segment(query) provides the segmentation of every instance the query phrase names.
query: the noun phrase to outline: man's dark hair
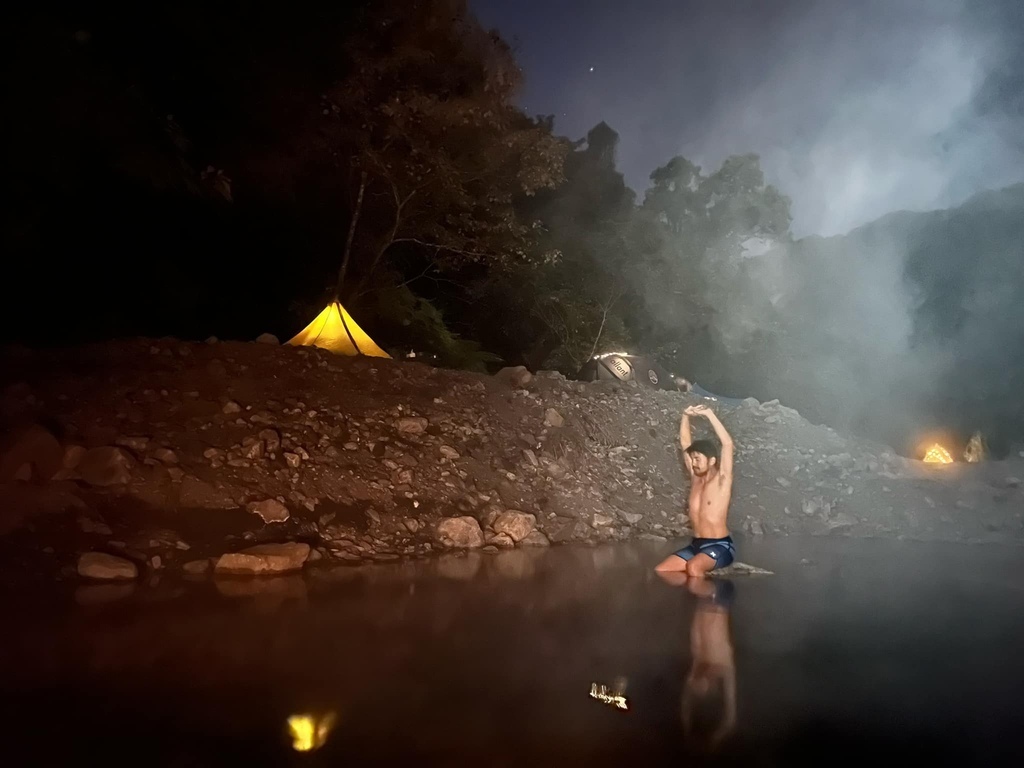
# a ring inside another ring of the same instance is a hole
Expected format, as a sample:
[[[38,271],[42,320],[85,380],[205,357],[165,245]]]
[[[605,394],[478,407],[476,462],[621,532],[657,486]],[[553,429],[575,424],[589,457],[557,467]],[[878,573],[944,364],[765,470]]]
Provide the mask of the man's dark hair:
[[[699,453],[707,457],[709,460],[713,458],[719,461],[719,448],[717,444],[711,440],[707,439],[697,439],[685,451],[690,454]]]

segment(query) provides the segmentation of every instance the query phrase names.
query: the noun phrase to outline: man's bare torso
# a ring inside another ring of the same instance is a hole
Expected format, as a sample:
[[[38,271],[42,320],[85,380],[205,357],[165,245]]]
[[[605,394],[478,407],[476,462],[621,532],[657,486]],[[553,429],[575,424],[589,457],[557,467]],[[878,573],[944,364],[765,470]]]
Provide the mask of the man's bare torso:
[[[695,536],[699,538],[722,538],[729,535],[727,525],[727,517],[731,494],[731,483],[726,481],[717,470],[705,476],[691,476],[691,485],[688,504],[690,517]]]

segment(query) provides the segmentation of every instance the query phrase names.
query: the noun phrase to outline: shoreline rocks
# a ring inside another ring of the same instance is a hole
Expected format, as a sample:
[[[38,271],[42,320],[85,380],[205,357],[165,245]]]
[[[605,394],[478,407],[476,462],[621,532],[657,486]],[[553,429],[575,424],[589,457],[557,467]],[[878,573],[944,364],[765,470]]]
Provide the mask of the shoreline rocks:
[[[310,542],[326,563],[346,564],[432,555],[441,550],[480,550],[686,538],[691,527],[684,508],[688,487],[678,441],[679,413],[695,396],[612,382],[583,383],[512,367],[493,376],[437,369],[415,362],[337,356],[318,349],[237,342],[197,344],[161,339],[110,342],[81,348],[27,353],[16,361],[21,382],[0,389],[0,414],[17,413],[18,421],[4,422],[2,498],[10,501],[0,513],[0,540],[51,569],[73,566],[79,552],[90,549],[122,550],[149,571],[156,556],[163,572],[182,572],[185,562],[174,544],[150,546],[142,531],[172,527],[185,533],[195,558],[255,544],[267,537]],[[736,469],[730,527],[751,535],[902,536],[919,540],[1024,543],[1024,459],[936,467],[897,457],[890,450],[808,422],[791,408],[747,399],[740,405],[714,405],[736,442]],[[706,423],[696,422],[694,437],[710,436]],[[77,515],[94,520],[79,529]]]

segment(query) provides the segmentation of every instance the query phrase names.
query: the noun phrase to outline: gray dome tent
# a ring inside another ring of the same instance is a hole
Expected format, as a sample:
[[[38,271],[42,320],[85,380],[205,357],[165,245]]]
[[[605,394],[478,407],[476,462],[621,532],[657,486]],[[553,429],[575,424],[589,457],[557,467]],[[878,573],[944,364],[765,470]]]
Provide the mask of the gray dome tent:
[[[597,381],[610,380],[626,382],[635,381],[641,386],[669,390],[677,390],[677,386],[672,375],[652,359],[644,356],[614,353],[597,356],[585,363],[577,376],[578,381]]]

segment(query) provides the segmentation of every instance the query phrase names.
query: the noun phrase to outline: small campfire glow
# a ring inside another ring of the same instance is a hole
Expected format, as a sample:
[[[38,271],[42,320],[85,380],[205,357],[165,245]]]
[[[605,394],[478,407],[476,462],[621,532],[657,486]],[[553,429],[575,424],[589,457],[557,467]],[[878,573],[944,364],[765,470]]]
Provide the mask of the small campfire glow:
[[[923,461],[927,463],[948,464],[954,463],[951,455],[942,445],[936,443],[926,450]]]

